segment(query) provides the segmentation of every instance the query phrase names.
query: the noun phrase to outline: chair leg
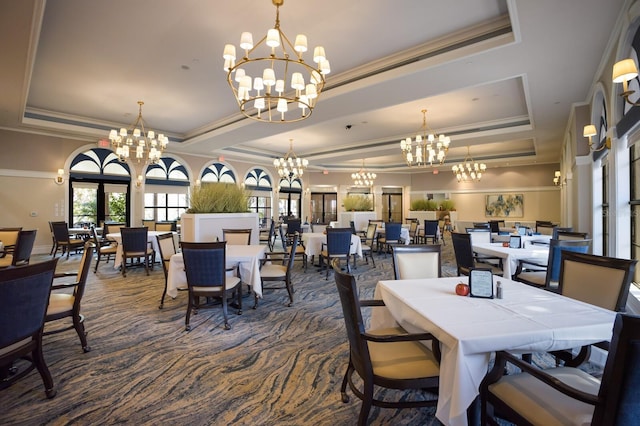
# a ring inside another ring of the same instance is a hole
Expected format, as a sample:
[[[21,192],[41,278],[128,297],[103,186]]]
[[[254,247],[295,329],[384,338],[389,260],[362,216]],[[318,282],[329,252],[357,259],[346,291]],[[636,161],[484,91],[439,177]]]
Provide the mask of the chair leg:
[[[191,294],[189,294],[188,299],[188,305],[185,320],[185,331],[189,331],[191,330],[190,323],[190,318],[192,309],[194,302],[193,298]]]
[[[291,281],[289,277],[288,276],[285,282],[286,284],[286,288],[289,296],[289,300],[290,300],[287,306],[290,307],[292,306],[293,302],[293,291]]]
[[[222,298],[222,306],[224,322],[224,329],[226,330],[230,330],[231,328],[228,322],[228,317],[227,298],[226,291],[223,291]]]
[[[164,301],[167,290],[167,278],[165,275],[165,280],[164,291],[163,291],[159,307],[159,309],[163,309]]]
[[[33,349],[32,354],[33,361],[43,381],[45,388],[45,393],[48,399],[54,398],[57,392],[55,388],[53,380],[49,370],[47,366],[43,356],[41,342]]]
[[[359,415],[358,424],[360,426],[366,426],[368,417],[373,401],[373,383],[365,382],[363,386],[363,397],[361,410]]]
[[[94,273],[97,273],[98,266],[100,261],[100,254],[98,254],[97,257],[96,264],[94,269]]]
[[[346,390],[349,378],[352,373],[353,373],[353,369],[354,369],[350,358],[349,363],[343,379],[341,387],[341,398],[343,403],[348,403],[349,401],[349,396],[347,395]]]
[[[237,288],[236,292],[237,296],[237,300],[238,308],[237,315],[242,315],[242,283],[241,281]]]
[[[73,316],[73,321],[74,327],[76,331],[81,342],[82,348],[85,353],[89,352],[91,349],[88,344],[86,336],[87,336],[84,326],[84,319],[83,315]]]

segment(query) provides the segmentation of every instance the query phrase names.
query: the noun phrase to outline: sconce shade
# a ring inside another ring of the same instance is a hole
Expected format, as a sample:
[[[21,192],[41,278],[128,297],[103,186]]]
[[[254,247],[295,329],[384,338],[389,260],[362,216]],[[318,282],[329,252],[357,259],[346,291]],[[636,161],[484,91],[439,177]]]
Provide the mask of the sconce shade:
[[[590,137],[595,136],[597,135],[597,131],[595,125],[589,124],[591,125],[585,125],[583,129],[583,137]]]
[[[621,83],[626,82],[634,78],[638,75],[638,71],[633,59],[625,59],[616,63],[615,63],[613,68],[612,79],[614,83]]]

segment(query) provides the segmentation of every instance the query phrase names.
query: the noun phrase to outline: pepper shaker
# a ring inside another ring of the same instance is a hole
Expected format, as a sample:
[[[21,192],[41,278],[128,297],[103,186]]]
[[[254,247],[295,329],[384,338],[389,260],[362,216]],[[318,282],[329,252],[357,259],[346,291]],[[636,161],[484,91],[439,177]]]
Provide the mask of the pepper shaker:
[[[497,281],[496,294],[496,298],[498,299],[502,299],[503,297],[503,291],[501,281]]]

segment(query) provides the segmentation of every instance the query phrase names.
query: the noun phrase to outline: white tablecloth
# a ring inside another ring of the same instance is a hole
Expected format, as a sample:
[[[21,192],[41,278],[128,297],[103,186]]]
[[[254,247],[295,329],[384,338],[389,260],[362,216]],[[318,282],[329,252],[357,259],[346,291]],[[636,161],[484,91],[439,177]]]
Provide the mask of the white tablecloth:
[[[397,323],[410,332],[430,332],[441,342],[442,356],[440,367],[440,385],[436,417],[446,425],[463,425],[467,423],[466,411],[477,395],[480,384],[487,371],[491,353],[500,350],[525,353],[573,348],[610,339],[615,316],[613,312],[550,292],[499,277],[494,277],[494,281],[502,281],[504,299],[485,299],[457,296],[454,289],[457,282],[467,282],[467,277],[450,277],[435,279],[425,279],[378,282],[374,297],[383,299],[387,308],[373,308],[371,328],[389,327]]]
[[[409,228],[407,227],[403,224],[403,227],[402,227],[400,236],[402,240],[403,240],[405,245],[409,245],[410,243],[410,239]],[[380,234],[384,234],[386,229],[378,227],[377,229],[376,227],[376,238],[378,238]],[[365,228],[361,230],[365,233],[366,233],[366,228]]]
[[[305,253],[309,256],[321,255],[320,254],[322,250],[322,245],[327,243],[326,234],[322,233],[301,233],[301,239],[305,247]],[[360,237],[352,234],[350,250],[350,254],[355,254],[362,259],[362,247]]]
[[[106,235],[108,239],[114,240],[118,243],[115,257],[114,262],[114,268],[119,268],[122,263],[122,256],[123,252],[122,241],[121,233],[110,233]],[[153,249],[156,253],[156,259],[159,259],[159,249],[156,236],[167,233],[167,231],[148,231],[147,238]],[[172,232],[176,248],[179,246],[178,235],[176,232]]]
[[[481,254],[503,258],[503,276],[510,279],[516,271],[519,260],[530,259],[540,263],[544,263],[548,260],[549,247],[541,245],[533,245],[520,249],[511,248],[507,247],[503,247],[502,243],[481,243],[473,245],[473,251]]]
[[[226,245],[226,263],[228,267],[239,265],[241,279],[243,283],[250,285],[255,294],[259,297],[262,297],[262,287],[260,275],[260,259],[265,258],[266,245]],[[182,253],[177,253],[171,257],[169,267],[167,281],[167,295],[173,298],[177,297],[178,289],[182,289],[187,288],[187,282]]]
[[[532,245],[536,245],[536,243],[549,245],[552,237],[551,235],[532,235],[528,236],[527,235],[523,236],[520,236],[524,247],[528,247]],[[492,234],[492,242],[509,242],[510,236],[518,236],[518,234],[513,234],[501,235]]]

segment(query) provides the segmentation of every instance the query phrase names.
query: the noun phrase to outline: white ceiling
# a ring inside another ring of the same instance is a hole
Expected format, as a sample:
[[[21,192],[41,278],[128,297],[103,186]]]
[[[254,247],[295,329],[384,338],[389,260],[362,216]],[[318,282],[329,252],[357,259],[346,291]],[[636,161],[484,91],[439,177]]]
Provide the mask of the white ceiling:
[[[427,123],[431,129],[451,136],[452,142],[444,169],[465,157],[469,145],[473,159],[486,161],[488,168],[509,165],[559,162],[561,145],[572,104],[586,102],[624,0],[340,0],[286,0],[280,10],[281,30],[292,39],[299,33],[307,34],[310,47],[322,43],[333,68],[312,117],[293,124],[260,123],[240,115],[223,70],[222,50],[226,43],[239,44],[240,32],[251,31],[256,41],[274,25],[276,9],[269,0],[24,0],[0,2],[0,44],[4,65],[0,69],[0,127],[97,141],[106,137],[111,127],[127,127],[137,118],[137,100],[144,100],[143,117],[150,128],[170,134],[170,151],[268,165],[287,150],[291,138],[297,155],[310,159],[310,169],[351,171],[364,161],[368,170],[408,172],[399,149],[399,140],[416,133],[422,124],[421,109],[427,109]]]

